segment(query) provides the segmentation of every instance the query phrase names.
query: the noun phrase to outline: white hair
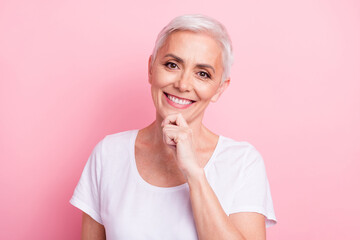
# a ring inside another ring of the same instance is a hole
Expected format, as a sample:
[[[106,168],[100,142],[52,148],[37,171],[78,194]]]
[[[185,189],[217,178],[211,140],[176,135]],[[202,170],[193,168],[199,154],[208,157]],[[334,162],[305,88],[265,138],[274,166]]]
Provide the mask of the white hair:
[[[153,64],[156,58],[156,56],[159,50],[163,45],[172,32],[178,31],[182,31],[201,32],[206,33],[213,37],[220,44],[222,48],[222,58],[223,68],[222,81],[230,77],[230,72],[231,66],[233,62],[233,57],[232,46],[230,38],[224,26],[218,21],[214,19],[207,16],[196,14],[191,14],[189,15],[185,15],[179,16],[175,18],[162,29],[157,38],[155,44],[152,55],[151,64]]]

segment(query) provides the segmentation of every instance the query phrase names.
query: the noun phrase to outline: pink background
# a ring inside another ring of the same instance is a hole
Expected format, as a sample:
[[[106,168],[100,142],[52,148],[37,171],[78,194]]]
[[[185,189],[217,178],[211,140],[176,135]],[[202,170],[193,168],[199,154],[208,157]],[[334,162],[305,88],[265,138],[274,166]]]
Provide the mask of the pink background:
[[[91,149],[105,135],[125,130],[144,127],[154,119],[154,110],[147,81],[147,61],[157,34],[170,19],[183,13],[200,13],[212,16],[224,23],[232,37],[235,55],[231,84],[218,103],[210,106],[204,120],[210,129],[225,136],[248,141],[257,147],[264,157],[271,187],[278,224],[267,229],[268,239],[360,239],[358,228],[360,211],[360,145],[360,2],[356,0],[320,0],[198,1],[117,1],[73,0],[63,1],[35,0],[29,1],[9,0],[0,2],[0,146],[1,156],[0,179],[1,196],[0,213],[0,239],[80,239],[81,212],[68,203]]]

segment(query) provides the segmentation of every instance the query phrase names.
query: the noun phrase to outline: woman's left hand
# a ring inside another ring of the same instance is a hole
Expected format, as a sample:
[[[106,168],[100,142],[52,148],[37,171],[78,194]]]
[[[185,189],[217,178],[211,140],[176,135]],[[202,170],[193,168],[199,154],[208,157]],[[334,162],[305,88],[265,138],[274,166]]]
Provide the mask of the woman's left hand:
[[[197,160],[196,151],[194,148],[193,140],[193,136],[192,129],[188,125],[181,113],[169,115],[164,119],[161,126],[163,127],[163,140],[169,147],[173,149],[178,166],[185,176],[187,178],[192,175],[198,173],[201,168]]]

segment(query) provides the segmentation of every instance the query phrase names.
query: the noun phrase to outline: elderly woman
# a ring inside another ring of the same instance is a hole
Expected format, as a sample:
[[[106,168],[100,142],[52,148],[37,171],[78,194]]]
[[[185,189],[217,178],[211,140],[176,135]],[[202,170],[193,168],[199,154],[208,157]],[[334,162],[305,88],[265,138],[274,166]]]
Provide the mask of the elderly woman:
[[[160,32],[148,64],[148,74],[151,92],[156,111],[156,119],[152,124],[140,130],[133,130],[109,135],[97,144],[89,158],[70,202],[83,211],[82,234],[84,239],[121,239],[132,240],[167,239],[171,240],[214,239],[265,239],[266,235],[265,228],[276,223],[270,191],[263,160],[255,148],[247,142],[238,142],[214,133],[205,127],[202,122],[205,110],[210,102],[215,102],[229,85],[229,74],[232,61],[232,49],[230,40],[224,27],[216,20],[200,15],[184,15],[174,19]]]

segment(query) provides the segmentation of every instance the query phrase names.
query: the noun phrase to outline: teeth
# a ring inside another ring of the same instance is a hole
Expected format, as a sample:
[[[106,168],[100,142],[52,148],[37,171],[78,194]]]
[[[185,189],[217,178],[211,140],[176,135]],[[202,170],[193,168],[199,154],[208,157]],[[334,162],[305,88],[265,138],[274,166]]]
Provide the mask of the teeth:
[[[179,99],[173,96],[169,95],[168,94],[168,98],[175,103],[183,105],[187,105],[192,103],[191,101],[187,100]]]

